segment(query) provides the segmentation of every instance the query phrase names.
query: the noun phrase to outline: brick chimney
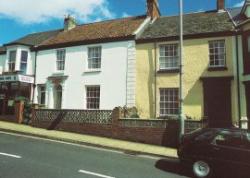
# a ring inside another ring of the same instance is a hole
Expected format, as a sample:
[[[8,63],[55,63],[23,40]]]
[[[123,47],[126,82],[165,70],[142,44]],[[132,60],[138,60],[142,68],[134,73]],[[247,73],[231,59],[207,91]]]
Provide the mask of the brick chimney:
[[[225,9],[225,0],[217,0],[217,11],[224,11]]]
[[[147,16],[152,18],[150,19],[152,20],[156,18],[160,17],[161,14],[160,13],[158,0],[147,0]]]
[[[72,16],[68,15],[67,15],[64,20],[64,31],[68,31],[76,27],[77,24],[76,21]]]

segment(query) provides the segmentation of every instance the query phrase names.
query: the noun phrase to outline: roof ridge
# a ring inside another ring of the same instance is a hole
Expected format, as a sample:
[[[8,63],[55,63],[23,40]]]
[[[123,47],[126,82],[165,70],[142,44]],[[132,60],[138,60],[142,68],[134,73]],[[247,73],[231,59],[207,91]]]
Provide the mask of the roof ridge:
[[[216,10],[207,10],[209,11],[204,11],[192,12],[183,14],[183,16],[197,14],[212,13],[218,13],[218,11]],[[158,18],[174,17],[178,17],[180,15],[171,15],[169,16],[162,16]],[[220,12],[220,15],[222,13],[226,13],[226,9],[224,12]]]
[[[146,17],[148,16],[144,14],[144,15],[133,16],[127,17],[117,18],[115,19],[111,19],[100,21],[87,23],[78,25],[76,26],[81,26],[95,24],[107,22],[109,22],[121,20],[131,19],[140,18]]]
[[[42,33],[54,32],[58,31],[63,30],[61,27],[60,29],[56,29],[44,31],[36,32],[27,34],[26,36],[37,34]],[[25,37],[25,36],[24,35],[24,37]]]

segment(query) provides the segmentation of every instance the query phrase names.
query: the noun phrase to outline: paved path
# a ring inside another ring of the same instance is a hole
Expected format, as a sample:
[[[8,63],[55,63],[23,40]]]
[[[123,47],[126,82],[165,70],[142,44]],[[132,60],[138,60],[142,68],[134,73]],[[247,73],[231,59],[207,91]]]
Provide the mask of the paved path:
[[[107,178],[180,178],[185,176],[179,175],[179,165],[177,159],[163,159],[154,157],[130,155],[115,151],[107,150],[99,148],[67,143],[38,138],[33,138],[29,136],[25,136],[0,132],[0,177],[3,178],[96,178],[100,177]]]
[[[115,149],[120,150],[124,150],[129,151],[136,152],[139,154],[145,154],[163,156],[174,158],[177,158],[177,151],[176,149],[153,145],[137,143],[133,142],[125,141],[114,139],[107,138],[80,134],[66,132],[60,131],[49,130],[31,127],[31,126],[24,125],[12,123],[0,121],[0,130],[2,130],[10,132],[16,132],[24,134],[33,135],[40,137],[66,141],[66,142],[70,142],[82,144],[88,144],[103,147]]]

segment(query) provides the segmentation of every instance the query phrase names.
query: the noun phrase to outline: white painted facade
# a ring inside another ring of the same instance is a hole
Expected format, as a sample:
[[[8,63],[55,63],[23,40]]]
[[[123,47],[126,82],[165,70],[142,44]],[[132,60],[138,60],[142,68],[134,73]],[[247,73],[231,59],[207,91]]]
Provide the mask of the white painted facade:
[[[62,87],[62,109],[86,109],[86,86],[100,86],[100,109],[112,109],[118,106],[134,106],[135,104],[135,59],[136,59],[135,52],[135,41],[121,41],[117,42],[104,43],[63,48],[66,50],[65,65],[64,71],[56,71],[56,53],[57,49],[43,50],[37,52],[36,84],[37,84],[34,103],[39,103],[40,93],[38,87],[42,85],[46,87],[45,107],[52,109],[54,109],[55,100],[54,96],[55,92],[55,85],[59,85],[49,78],[53,76],[58,79],[60,84]],[[101,46],[101,66],[100,70],[88,70],[88,47],[97,47]]]

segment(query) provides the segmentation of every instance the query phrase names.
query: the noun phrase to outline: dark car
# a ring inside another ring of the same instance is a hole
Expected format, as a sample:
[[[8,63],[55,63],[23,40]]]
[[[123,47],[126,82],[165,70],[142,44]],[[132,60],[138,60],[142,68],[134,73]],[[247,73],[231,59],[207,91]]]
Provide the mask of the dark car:
[[[237,177],[244,178],[250,177],[250,132],[246,130],[240,129],[233,129],[211,128],[204,128],[183,136],[180,144],[178,150],[178,154],[180,161],[186,165],[192,166],[193,174],[197,177],[201,178],[206,177],[210,177],[216,172],[229,172],[233,169],[233,172],[237,172]]]

